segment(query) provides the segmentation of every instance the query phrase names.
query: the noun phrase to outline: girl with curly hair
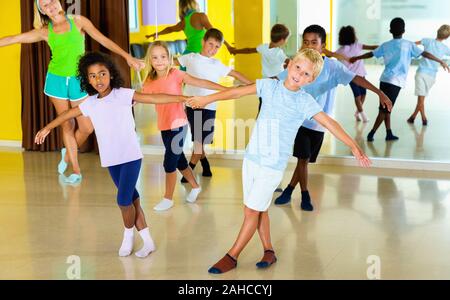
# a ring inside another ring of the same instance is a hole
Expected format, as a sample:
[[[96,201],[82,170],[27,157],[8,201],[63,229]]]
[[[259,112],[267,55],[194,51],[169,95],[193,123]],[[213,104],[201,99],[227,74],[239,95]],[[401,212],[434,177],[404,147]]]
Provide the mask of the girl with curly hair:
[[[66,15],[59,0],[35,0],[34,7],[34,30],[21,34],[0,38],[0,47],[16,44],[25,44],[46,41],[51,49],[52,56],[47,73],[44,92],[50,99],[58,115],[62,114],[71,108],[79,106],[86,98],[87,94],[80,89],[80,84],[76,77],[77,66],[79,57],[85,53],[85,35],[87,34],[106,48],[123,57],[130,67],[140,71],[144,66],[143,62],[134,58],[115,43],[103,35],[86,17],[79,15]],[[78,158],[78,146],[83,145],[93,130],[92,125],[88,118],[80,116],[76,120],[80,129],[75,133],[73,121],[69,120],[62,125],[63,140],[65,147],[61,151],[61,160],[58,166],[58,172],[63,175],[70,161],[73,173],[66,180],[67,184],[80,182],[82,178]]]
[[[109,56],[96,52],[84,54],[80,60],[78,68],[78,77],[80,81],[82,90],[90,95],[85,102],[63,113],[37,133],[35,140],[36,144],[42,144],[51,130],[74,118],[82,116],[89,118],[92,122],[98,142],[100,155],[101,165],[107,168],[118,190],[117,201],[122,213],[123,221],[125,227],[122,244],[119,251],[119,256],[129,256],[133,250],[134,232],[134,226],[138,231],[144,243],[143,248],[136,252],[136,256],[143,258],[155,250],[155,246],[146,223],[145,216],[140,204],[140,197],[135,185],[138,179],[143,155],[141,151],[135,130],[135,124],[132,112],[132,102],[157,104],[185,102],[185,97],[178,95],[174,96],[158,94],[147,95],[122,87],[123,81],[117,68]]]

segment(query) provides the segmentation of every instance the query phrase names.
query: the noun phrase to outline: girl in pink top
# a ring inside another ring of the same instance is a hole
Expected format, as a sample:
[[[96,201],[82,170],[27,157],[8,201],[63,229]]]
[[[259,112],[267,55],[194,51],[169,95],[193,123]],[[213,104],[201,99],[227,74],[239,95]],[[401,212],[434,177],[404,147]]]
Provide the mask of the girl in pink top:
[[[166,189],[164,197],[162,201],[153,208],[157,211],[163,211],[169,209],[173,206],[173,196],[177,178],[177,168],[192,187],[192,189],[186,200],[191,203],[196,201],[201,189],[196,180],[183,152],[184,141],[187,133],[187,126],[188,122],[183,103],[173,103],[156,105],[156,109],[158,117],[158,127],[161,133],[165,148],[164,167],[166,174]],[[143,88],[143,93],[162,93],[172,95],[182,95],[182,90],[183,84],[186,84],[212,90],[224,90],[227,88],[213,82],[196,78],[180,70],[173,68],[173,58],[166,43],[157,41],[150,46],[147,52],[145,60],[146,64],[145,77],[145,82]]]
[[[346,57],[353,57],[358,56],[362,54],[362,50],[373,50],[379,47],[366,45],[359,43],[356,36],[355,29],[351,26],[345,26],[340,29],[339,36],[339,43],[341,47],[335,52]],[[355,104],[357,108],[355,115],[356,120],[359,121],[363,120],[365,123],[369,121],[363,110],[363,105],[365,101],[366,95],[366,89],[352,82],[351,81],[350,86],[354,95],[355,100]],[[357,76],[365,77],[367,73],[366,72],[363,61],[360,60],[352,64],[347,61],[343,60],[341,62],[350,70],[354,72]]]
[[[159,103],[184,102],[185,98],[181,96],[157,95],[146,95],[130,89],[122,88],[123,81],[117,68],[109,56],[97,52],[85,54],[80,60],[78,73],[82,89],[91,95],[84,103],[63,113],[37,133],[35,143],[42,144],[50,131],[65,122],[82,115],[89,118],[92,122],[99,146],[101,165],[108,169],[113,180],[118,189],[117,201],[122,213],[123,221],[125,227],[122,244],[119,251],[119,256],[129,256],[133,250],[134,236],[134,226],[138,230],[143,242],[143,247],[135,253],[137,257],[144,258],[156,249],[146,223],[145,216],[140,204],[140,197],[135,185],[138,179],[142,160],[142,154],[135,130],[135,124],[132,112],[133,102],[161,104]]]

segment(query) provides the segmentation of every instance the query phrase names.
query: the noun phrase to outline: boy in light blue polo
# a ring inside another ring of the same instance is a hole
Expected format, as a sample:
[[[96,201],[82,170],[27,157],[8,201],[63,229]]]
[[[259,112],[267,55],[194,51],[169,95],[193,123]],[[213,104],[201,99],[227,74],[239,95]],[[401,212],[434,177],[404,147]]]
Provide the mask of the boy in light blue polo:
[[[267,268],[277,261],[271,242],[269,217],[268,210],[272,200],[274,190],[280,182],[292,151],[295,136],[299,127],[307,119],[313,118],[334,133],[336,137],[348,145],[362,166],[370,166],[370,161],[352,138],[345,133],[341,126],[322,111],[320,106],[312,97],[302,90],[303,85],[313,82],[318,75],[324,62],[319,52],[311,49],[302,49],[288,65],[288,75],[285,81],[270,79],[257,80],[256,84],[232,89],[212,95],[192,98],[187,103],[194,108],[203,107],[217,100],[235,99],[248,95],[257,95],[263,98],[260,113],[249,143],[247,149],[243,164],[242,174],[244,201],[244,212],[245,218],[238,236],[233,246],[226,255],[209,269],[209,273],[217,274],[228,272],[237,266],[237,258],[258,229],[264,251],[263,259],[255,265],[259,268]]]
[[[405,23],[403,19],[399,18],[394,18],[390,24],[390,31],[393,36],[393,40],[384,43],[379,47],[373,51],[357,57],[351,58],[350,62],[354,62],[360,59],[367,59],[373,57],[384,57],[385,69],[380,79],[380,88],[391,100],[394,105],[400,91],[405,85],[407,78],[409,67],[412,59],[421,56],[431,59],[439,63],[446,69],[449,67],[442,61],[427,51],[423,51],[414,43],[402,38],[405,31]],[[392,141],[400,139],[392,133],[390,112],[380,106],[378,115],[373,128],[367,136],[367,140],[370,142],[374,141],[374,136],[380,125],[384,122],[386,127],[386,141]]]
[[[279,197],[275,201],[275,205],[282,205],[290,202],[292,193],[298,183],[300,183],[301,191],[301,209],[307,211],[312,211],[313,207],[308,189],[308,163],[315,163],[321,148],[324,136],[325,128],[319,124],[314,120],[306,120],[298,131],[295,141],[293,155],[298,158],[297,165],[290,183]],[[383,93],[364,78],[355,74],[338,61],[324,57],[324,65],[321,73],[317,79],[312,83],[304,87],[304,90],[312,96],[327,115],[333,114],[337,85],[346,85],[353,82],[376,93],[380,98],[381,104],[390,107],[390,101]],[[304,30],[303,37],[303,41],[302,48],[308,48],[316,50],[322,53],[325,46],[326,36],[326,32],[324,28],[318,25],[311,25]],[[285,71],[278,75],[279,80],[284,80],[287,76],[287,72]]]
[[[420,111],[423,126],[428,125],[428,121],[425,115],[425,97],[428,96],[430,90],[435,82],[439,66],[437,62],[424,58],[422,58],[415,77],[415,94],[418,98],[416,109],[407,121],[412,124]],[[450,48],[442,42],[449,38],[450,34],[450,25],[442,25],[437,32],[437,38],[434,39],[426,38],[415,43],[418,45],[423,45],[425,51],[429,52],[441,60],[446,56],[450,56]]]

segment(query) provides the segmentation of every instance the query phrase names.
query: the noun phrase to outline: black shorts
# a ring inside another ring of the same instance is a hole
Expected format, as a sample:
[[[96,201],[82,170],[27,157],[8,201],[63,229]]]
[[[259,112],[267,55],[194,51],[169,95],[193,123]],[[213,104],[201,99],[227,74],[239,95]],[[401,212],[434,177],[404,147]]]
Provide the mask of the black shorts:
[[[356,98],[360,96],[363,96],[367,94],[367,90],[364,88],[352,82],[350,82],[350,86],[354,95],[355,99]]]
[[[401,89],[401,87],[388,83],[384,82],[380,82],[380,90],[384,92],[386,95],[386,96],[391,100],[393,107],[395,103]],[[389,112],[385,107],[384,109],[380,103],[379,110],[383,112],[389,113]]]
[[[319,131],[312,130],[302,126],[299,130],[296,137],[294,147],[294,151],[293,156],[303,160],[309,159],[309,163],[315,163],[316,161],[322,145],[324,137],[324,133]]]
[[[189,107],[186,107],[186,112],[189,123],[192,136],[192,141],[197,142],[203,144],[212,144],[214,136],[214,126],[216,115],[216,111],[204,109],[197,109],[195,110]]]

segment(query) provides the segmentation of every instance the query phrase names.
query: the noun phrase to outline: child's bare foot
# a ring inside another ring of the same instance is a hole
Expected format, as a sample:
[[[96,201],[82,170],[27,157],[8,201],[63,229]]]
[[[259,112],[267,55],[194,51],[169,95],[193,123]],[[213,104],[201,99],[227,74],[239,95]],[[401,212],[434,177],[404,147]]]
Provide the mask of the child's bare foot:
[[[259,262],[256,264],[257,268],[267,268],[269,267],[277,261],[277,259],[273,250],[265,250],[264,255],[260,262]]]
[[[226,255],[207,271],[212,274],[220,274],[225,273],[237,267],[237,260],[231,256],[227,253]]]

